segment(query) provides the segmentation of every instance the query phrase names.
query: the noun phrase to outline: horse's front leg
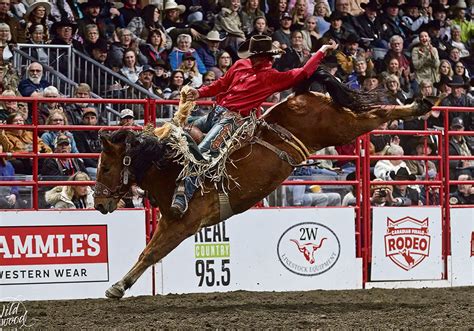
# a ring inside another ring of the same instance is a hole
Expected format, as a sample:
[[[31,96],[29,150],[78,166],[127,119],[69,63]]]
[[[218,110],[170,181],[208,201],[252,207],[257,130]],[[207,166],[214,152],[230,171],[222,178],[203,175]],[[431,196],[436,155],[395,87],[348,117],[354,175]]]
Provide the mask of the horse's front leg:
[[[108,289],[105,294],[109,298],[120,298],[124,296],[125,291],[131,287],[147,269],[150,266],[156,263],[166,256],[184,240],[198,231],[200,227],[200,223],[198,217],[188,216],[180,220],[168,220],[161,216],[158,227],[153,236],[141,254],[138,260],[129,272],[123,278]]]

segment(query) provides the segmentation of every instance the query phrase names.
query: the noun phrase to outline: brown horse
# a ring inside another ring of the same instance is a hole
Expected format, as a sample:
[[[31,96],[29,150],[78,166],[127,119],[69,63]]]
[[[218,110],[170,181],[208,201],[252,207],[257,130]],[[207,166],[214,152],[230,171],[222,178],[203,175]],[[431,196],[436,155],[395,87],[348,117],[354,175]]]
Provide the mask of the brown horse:
[[[156,231],[140,256],[138,261],[122,279],[106,291],[106,296],[110,298],[121,298],[126,290],[132,286],[148,267],[160,261],[184,240],[204,227],[213,225],[222,221],[219,196],[213,185],[209,185],[206,193],[197,192],[190,202],[188,210],[182,219],[172,219],[169,211],[176,180],[181,168],[177,163],[172,161],[172,154],[166,144],[157,142],[156,138],[129,131],[119,131],[109,135],[102,135],[103,151],[101,155],[96,187],[95,208],[105,214],[114,211],[120,198],[129,190],[131,184],[136,183],[145,190],[160,209],[161,217]],[[365,110],[353,111],[333,102],[329,97],[318,93],[304,92],[291,97],[276,106],[264,115],[265,122],[280,125],[299,139],[311,152],[328,146],[344,144],[390,120],[408,118],[425,114],[429,111],[432,104],[422,101],[403,106],[366,107]],[[279,155],[263,144],[253,144],[249,143],[236,151],[230,156],[236,167],[228,167],[229,175],[236,179],[240,187],[231,190],[228,196],[232,213],[237,214],[246,211],[273,191],[290,175],[294,168]],[[266,142],[287,153],[294,162],[304,162],[304,158],[292,145],[282,140],[282,134],[271,129],[267,126],[262,126],[257,133]],[[369,95],[359,94],[359,97],[367,97],[365,101],[370,101]],[[353,97],[352,103],[357,103]]]

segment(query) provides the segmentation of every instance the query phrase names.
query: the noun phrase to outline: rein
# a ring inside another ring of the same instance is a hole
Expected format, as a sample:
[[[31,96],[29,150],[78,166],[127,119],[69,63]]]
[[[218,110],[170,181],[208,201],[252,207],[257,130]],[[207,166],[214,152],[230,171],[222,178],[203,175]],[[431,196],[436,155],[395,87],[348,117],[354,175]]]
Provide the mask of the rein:
[[[252,140],[256,143],[268,149],[273,152],[282,160],[288,163],[293,167],[297,167],[311,155],[308,149],[300,139],[299,139],[293,134],[282,126],[275,123],[269,124],[262,119],[259,124],[271,131],[277,134],[280,139],[294,149],[298,154],[302,160],[298,162],[290,155],[285,151],[281,150],[269,143],[265,141],[258,137],[256,137]]]
[[[130,170],[131,161],[131,157],[128,155],[130,151],[130,144],[127,140],[124,156],[122,160],[123,168],[121,172],[121,177],[120,184],[116,185],[114,189],[109,188],[108,186],[98,181],[96,181],[94,192],[95,197],[100,198],[109,198],[120,199],[125,196],[130,192],[128,185],[130,176],[133,175]]]

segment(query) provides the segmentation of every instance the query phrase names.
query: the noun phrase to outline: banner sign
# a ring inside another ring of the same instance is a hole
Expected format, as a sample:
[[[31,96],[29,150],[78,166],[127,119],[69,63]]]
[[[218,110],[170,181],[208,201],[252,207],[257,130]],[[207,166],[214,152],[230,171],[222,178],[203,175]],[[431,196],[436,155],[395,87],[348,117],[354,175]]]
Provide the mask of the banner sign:
[[[361,288],[361,261],[355,257],[355,214],[353,208],[315,208],[295,209],[285,209],[251,210],[212,227],[204,228],[194,236],[188,239],[162,261],[157,272],[157,289],[162,293],[222,292],[239,290],[260,291],[288,291],[322,289],[348,289]]]
[[[406,280],[433,280],[442,278],[443,267],[442,252],[441,208],[437,207],[409,208],[380,207],[373,209],[372,261],[371,276],[371,281]]]
[[[474,285],[474,209],[460,208],[450,208],[451,236],[451,264],[452,286],[470,286]]]
[[[143,210],[121,211],[105,216],[96,211],[89,210],[85,211],[67,211],[5,212],[0,215],[0,299],[7,297],[21,297],[28,300],[88,298],[103,298],[105,290],[119,279],[132,267],[145,245],[145,223]],[[131,294],[151,294],[151,271],[148,271],[134,288]]]

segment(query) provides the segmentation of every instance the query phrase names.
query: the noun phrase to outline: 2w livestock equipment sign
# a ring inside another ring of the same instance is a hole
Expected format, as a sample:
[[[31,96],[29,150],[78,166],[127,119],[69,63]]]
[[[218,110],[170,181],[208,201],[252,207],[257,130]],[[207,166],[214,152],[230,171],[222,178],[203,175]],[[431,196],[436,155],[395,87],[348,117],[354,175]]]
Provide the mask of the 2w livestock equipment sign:
[[[82,225],[80,226],[42,226],[0,227],[0,285],[15,284],[32,284],[95,281],[108,281],[107,225]]]

